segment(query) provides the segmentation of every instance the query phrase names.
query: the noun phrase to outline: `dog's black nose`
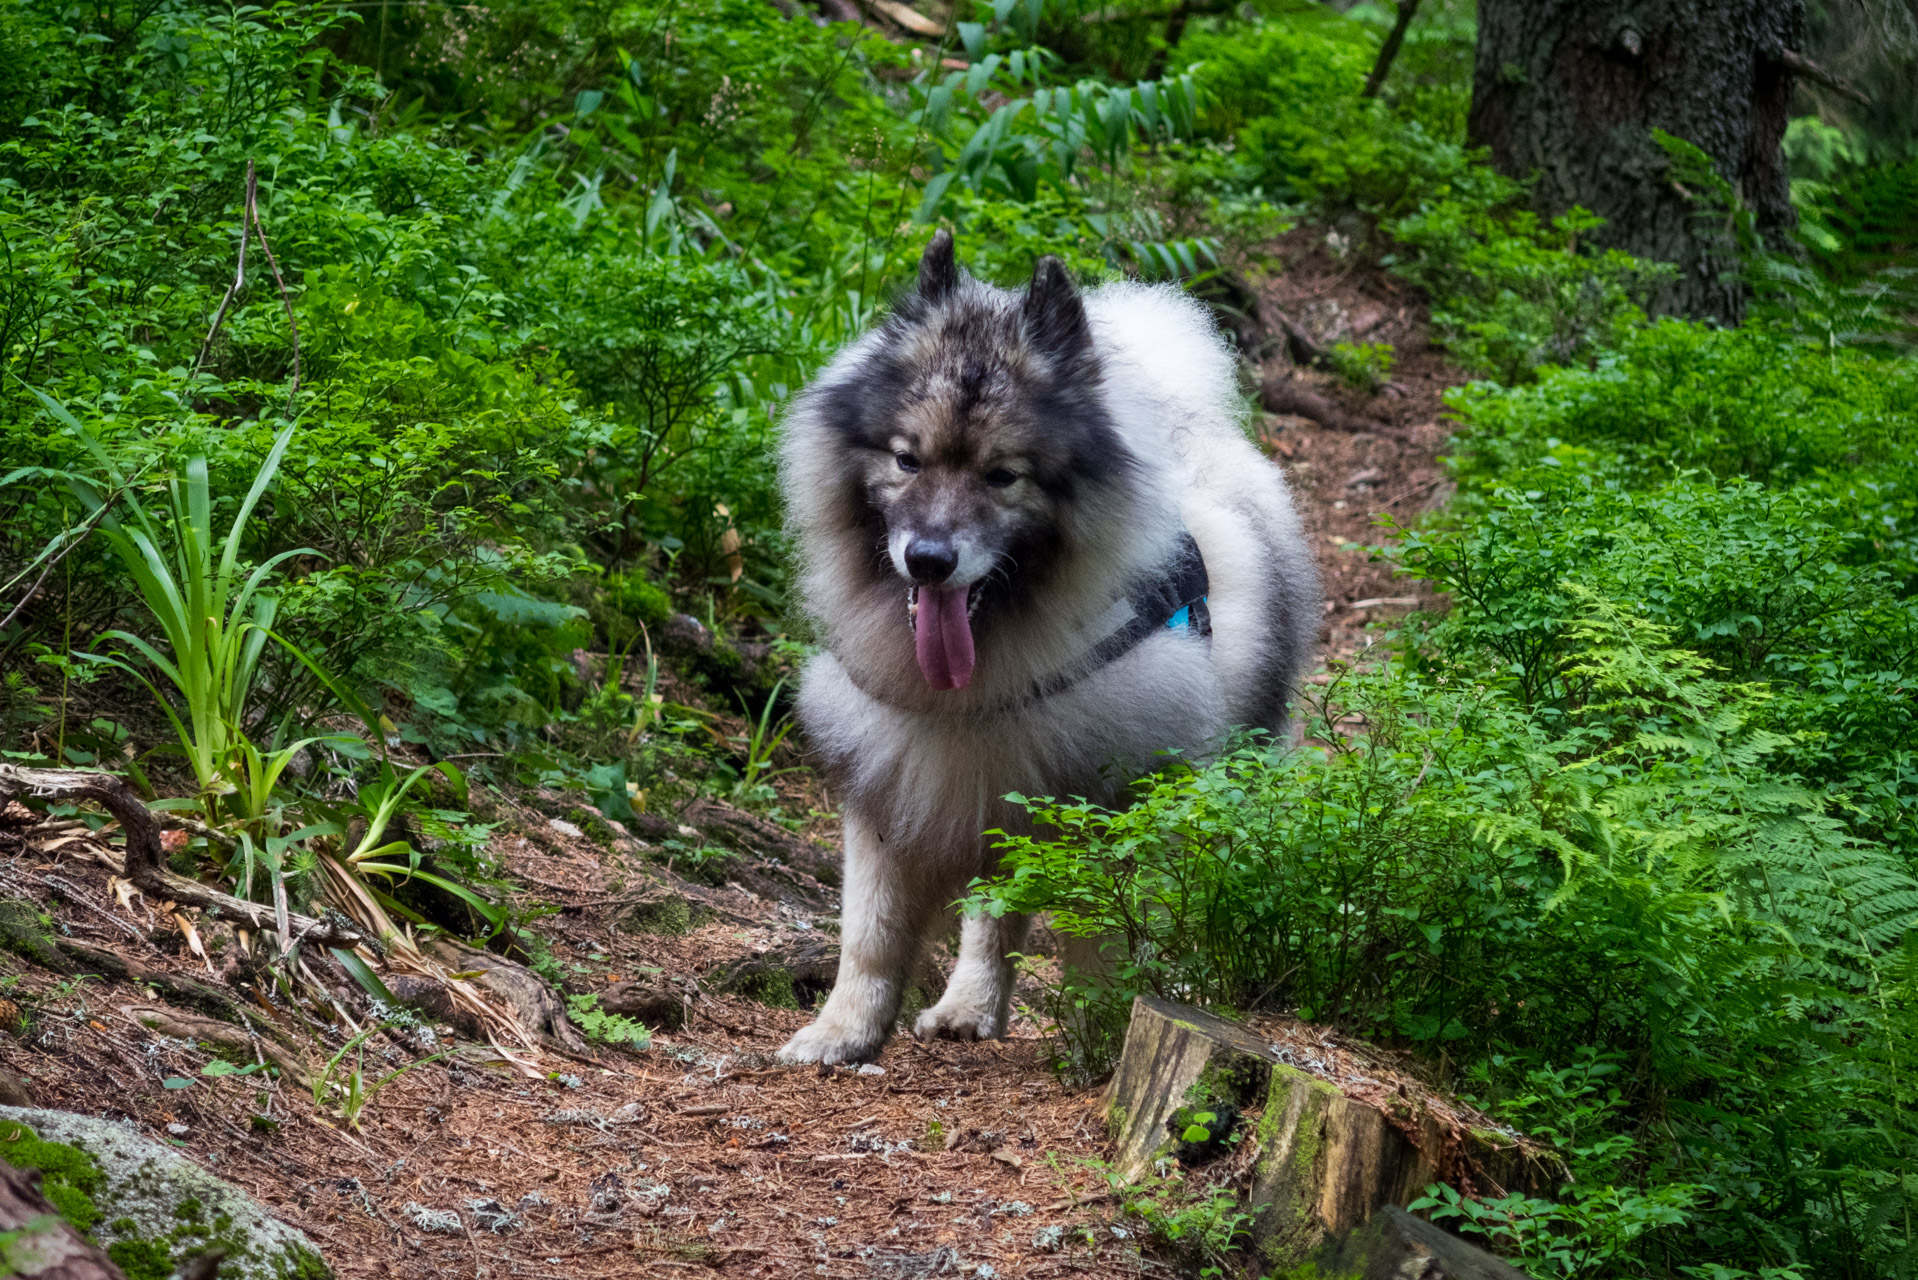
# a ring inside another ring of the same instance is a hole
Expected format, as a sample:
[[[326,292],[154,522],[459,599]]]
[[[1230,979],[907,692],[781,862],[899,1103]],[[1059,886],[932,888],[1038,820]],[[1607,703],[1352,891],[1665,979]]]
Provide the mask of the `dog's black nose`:
[[[951,576],[958,564],[958,552],[950,541],[942,538],[915,537],[909,541],[905,553],[906,567],[911,578],[920,585],[938,585]]]

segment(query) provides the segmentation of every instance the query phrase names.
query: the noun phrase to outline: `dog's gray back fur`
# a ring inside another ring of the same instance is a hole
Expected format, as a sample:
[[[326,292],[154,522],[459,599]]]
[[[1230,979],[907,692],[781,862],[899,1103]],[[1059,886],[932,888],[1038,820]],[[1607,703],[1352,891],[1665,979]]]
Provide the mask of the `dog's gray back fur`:
[[[1234,724],[1282,731],[1289,698],[1312,651],[1320,612],[1317,575],[1282,475],[1244,436],[1232,358],[1203,308],[1175,287],[1108,286],[1081,297],[1050,260],[1023,294],[987,287],[952,268],[949,241],[935,239],[916,291],[883,327],[844,350],[796,404],[785,425],[782,477],[801,560],[803,598],[824,646],[802,672],[800,720],[847,818],[847,902],[841,984],[824,1012],[785,1052],[797,1060],[854,1060],[876,1054],[896,1011],[897,976],[932,914],[993,862],[985,829],[1025,829],[1025,812],[1002,799],[1008,792],[1109,799],[1165,750],[1204,754]],[[918,447],[965,459],[1017,456],[1022,482],[1004,495],[957,495],[944,510],[976,514],[1000,551],[975,621],[977,672],[966,688],[935,692],[917,669],[902,580],[887,552],[888,521],[909,510],[913,488],[894,472],[894,447],[905,429]],[[1188,529],[1205,559],[1213,636],[1161,628],[1111,663],[1071,680],[1127,589],[1168,562]],[[919,1021],[922,1035],[1002,1033],[1009,990],[1002,959],[964,951],[946,998]],[[967,925],[966,948],[1006,946],[1006,935]],[[1049,697],[1032,692],[1069,680]]]

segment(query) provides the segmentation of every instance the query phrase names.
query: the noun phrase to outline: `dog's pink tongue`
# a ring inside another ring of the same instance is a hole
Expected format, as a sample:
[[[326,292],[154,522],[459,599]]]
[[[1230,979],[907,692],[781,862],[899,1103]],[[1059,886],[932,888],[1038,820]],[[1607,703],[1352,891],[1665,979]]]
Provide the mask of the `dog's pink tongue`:
[[[968,684],[974,667],[975,653],[968,615],[969,587],[924,587],[918,593],[916,632],[917,660],[928,683],[936,690],[956,690]]]

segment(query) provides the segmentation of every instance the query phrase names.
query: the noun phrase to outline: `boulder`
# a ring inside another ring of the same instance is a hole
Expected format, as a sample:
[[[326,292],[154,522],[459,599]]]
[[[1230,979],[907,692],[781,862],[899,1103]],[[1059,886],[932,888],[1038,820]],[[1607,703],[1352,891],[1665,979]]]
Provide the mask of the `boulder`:
[[[42,1170],[42,1190],[67,1219],[86,1230],[114,1262],[134,1280],[170,1276],[193,1259],[218,1249],[225,1252],[217,1273],[224,1280],[326,1280],[332,1273],[309,1237],[274,1218],[266,1208],[238,1188],[201,1168],[180,1152],[156,1142],[128,1125],[66,1112],[32,1108],[0,1107],[0,1158],[16,1166]]]
[[[1372,1080],[1368,1098],[1355,1097],[1331,1079],[1288,1063],[1253,1030],[1196,1008],[1143,996],[1136,1000],[1121,1060],[1107,1095],[1108,1124],[1117,1145],[1115,1168],[1128,1180],[1138,1180],[1165,1161],[1193,1166],[1250,1142],[1248,1210],[1255,1252],[1267,1267],[1281,1272],[1311,1260],[1328,1240],[1343,1240],[1367,1225],[1382,1208],[1407,1205],[1434,1182],[1544,1190],[1551,1179],[1538,1150],[1497,1131],[1461,1126],[1451,1113],[1440,1115],[1414,1092],[1385,1089]]]

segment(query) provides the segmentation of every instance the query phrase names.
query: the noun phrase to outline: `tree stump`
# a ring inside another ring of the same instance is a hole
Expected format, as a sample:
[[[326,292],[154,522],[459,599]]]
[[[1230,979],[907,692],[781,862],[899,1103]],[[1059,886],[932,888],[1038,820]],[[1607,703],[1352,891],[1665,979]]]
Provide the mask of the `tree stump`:
[[[1276,1052],[1249,1029],[1195,1008],[1144,996],[1136,1000],[1121,1060],[1108,1094],[1108,1121],[1117,1145],[1115,1167],[1129,1181],[1140,1179],[1164,1159],[1192,1165],[1221,1150],[1239,1115],[1257,1112],[1241,1141],[1254,1144],[1247,1204],[1256,1251],[1268,1266],[1280,1271],[1303,1263],[1327,1243],[1359,1230],[1383,1207],[1407,1205],[1434,1182],[1492,1182],[1538,1190],[1549,1181],[1542,1166],[1511,1139],[1490,1131],[1458,1131],[1409,1098],[1393,1096],[1382,1105],[1348,1096],[1338,1085],[1281,1061]],[[1193,1142],[1195,1127],[1207,1130],[1207,1142]]]

